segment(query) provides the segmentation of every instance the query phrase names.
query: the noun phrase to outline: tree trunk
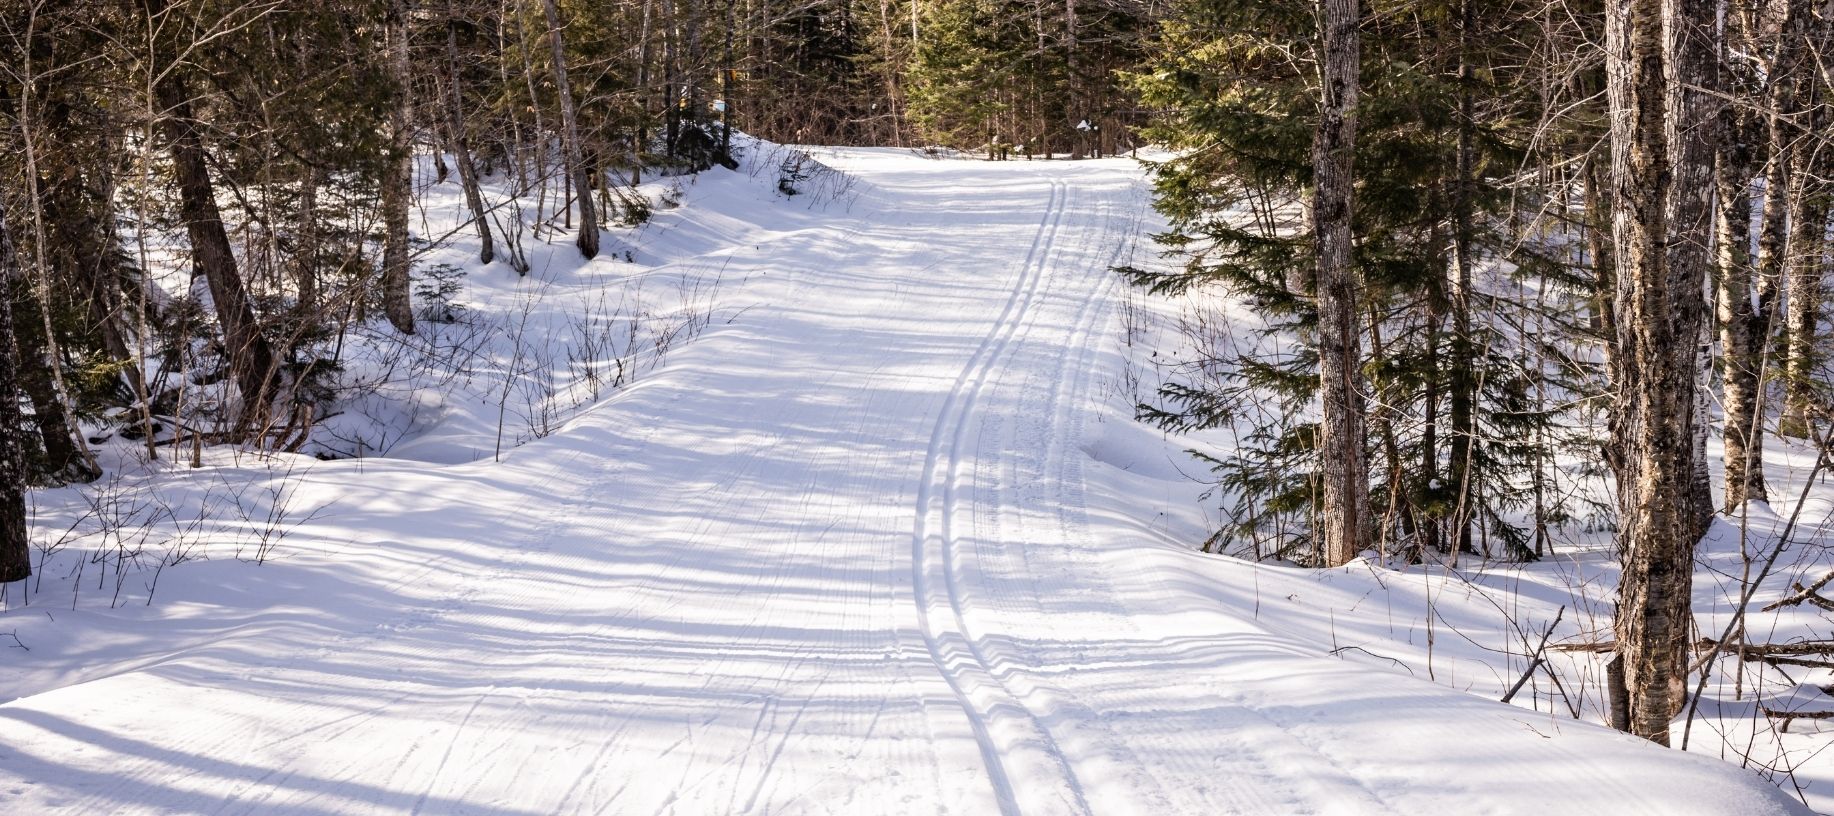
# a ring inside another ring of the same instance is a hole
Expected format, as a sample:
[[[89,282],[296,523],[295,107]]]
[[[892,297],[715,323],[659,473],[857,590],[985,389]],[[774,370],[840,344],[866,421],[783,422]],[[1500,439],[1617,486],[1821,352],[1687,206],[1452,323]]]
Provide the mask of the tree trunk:
[[[237,268],[237,264],[216,203],[214,186],[209,176],[204,145],[196,125],[182,72],[174,67],[156,84],[156,95],[165,112],[170,151],[180,193],[180,210],[192,249],[194,263],[206,278],[229,358],[228,363],[241,392],[243,404],[237,427],[244,430],[254,426],[266,403],[274,365],[273,352],[260,331]],[[152,15],[157,16],[164,5],[156,3]]]
[[[1612,440],[1620,449],[1618,474],[1623,567],[1616,630],[1628,696],[1630,732],[1667,745],[1670,721],[1683,705],[1694,551],[1702,529],[1691,502],[1692,448],[1695,421],[1696,355],[1704,309],[1702,292],[1708,259],[1706,235],[1715,123],[1714,0],[1610,0],[1607,6],[1607,68],[1614,170],[1620,366]]]
[[[1360,0],[1320,0],[1323,58],[1320,116],[1312,147],[1315,169],[1315,187],[1312,206],[1317,247],[1317,292],[1319,361],[1323,415],[1319,427],[1318,464],[1322,485],[1322,529],[1315,531],[1326,566],[1346,564],[1370,545],[1365,386],[1361,370],[1358,310],[1359,282],[1353,259],[1352,230],[1353,157],[1356,135],[1360,53]]]
[[[1754,342],[1756,314],[1752,301],[1752,278],[1754,270],[1750,251],[1752,154],[1745,135],[1751,130],[1749,118],[1729,107],[1723,124],[1737,136],[1724,140],[1715,172],[1719,204],[1715,224],[1718,264],[1717,308],[1722,360],[1722,402],[1725,414],[1723,437],[1724,490],[1723,509],[1729,514],[1746,501],[1768,500],[1762,466],[1761,397],[1758,389],[1762,350],[1761,342]]]
[[[1813,380],[1817,352],[1815,343],[1824,293],[1821,279],[1829,210],[1829,187],[1824,175],[1829,163],[1821,158],[1822,151],[1810,147],[1794,151],[1792,174],[1795,185],[1788,203],[1789,235],[1784,261],[1788,302],[1785,316],[1784,403],[1778,426],[1779,434],[1803,438],[1811,438],[1817,400]],[[1811,85],[1805,97],[1806,134],[1819,135],[1828,122],[1818,103],[1822,100],[1818,86]],[[1816,34],[1822,26],[1815,24]]]
[[[1710,394],[1713,359],[1713,347],[1710,321],[1703,319],[1699,321],[1699,331],[1694,353],[1695,381],[1693,392],[1693,434],[1690,441],[1689,508],[1697,527],[1703,535],[1710,525],[1716,512],[1712,494],[1712,483],[1708,450],[1710,433]]]
[[[1404,552],[1410,563],[1417,563],[1423,539],[1413,506],[1413,497],[1407,489],[1405,460],[1394,428],[1393,413],[1383,407],[1384,403],[1378,399],[1376,408],[1369,417],[1371,428],[1382,447],[1386,468],[1387,507],[1379,523],[1372,519],[1374,544],[1379,555],[1386,559],[1396,553],[1389,545],[1388,535],[1399,525],[1399,534],[1410,543]],[[1379,310],[1369,306],[1368,317],[1372,353],[1376,359],[1386,358],[1388,353],[1383,343]]]
[[[1077,43],[1077,27],[1076,0],[1064,0],[1065,34],[1064,63],[1066,94],[1068,100],[1070,119],[1094,123],[1097,117],[1090,108],[1079,81],[1076,47]],[[1080,159],[1086,156],[1090,133],[1079,129],[1072,142],[1071,159]]]
[[[1459,552],[1472,552],[1471,525],[1477,511],[1472,502],[1475,495],[1476,410],[1477,393],[1476,350],[1471,323],[1471,294],[1473,285],[1472,228],[1472,196],[1474,104],[1471,86],[1473,69],[1469,57],[1469,29],[1474,25],[1473,0],[1462,0],[1459,39],[1459,117],[1456,154],[1456,176],[1452,193],[1453,221],[1453,278],[1450,303],[1453,321],[1450,368],[1450,452],[1448,480],[1453,492],[1450,499],[1453,514],[1449,529],[1453,565]]]
[[[1814,368],[1819,356],[1816,347],[1817,332],[1824,293],[1821,276],[1828,211],[1827,206],[1813,203],[1804,208],[1799,228],[1793,228],[1788,266],[1788,304],[1785,329],[1786,358],[1784,408],[1778,424],[1780,434],[1807,439],[1813,437],[1813,421],[1819,413],[1814,381]],[[1804,189],[1803,198],[1820,198],[1820,191]]]
[[[384,311],[389,322],[400,332],[410,335],[415,331],[411,297],[411,258],[409,242],[409,213],[413,173],[412,154],[412,94],[409,53],[410,0],[390,0],[385,18],[387,59],[396,94],[389,115],[390,144],[381,189],[384,230],[381,288]]]
[[[736,26],[736,1],[727,0],[727,16],[721,73],[719,83],[721,98],[721,106],[719,112],[721,127],[721,137],[718,162],[731,169],[737,169],[737,164],[731,154],[731,138],[732,132],[730,119],[735,105],[734,92],[737,88],[731,87],[734,76],[733,33]]]
[[[1593,310],[1593,328],[1605,339],[1607,382],[1615,384],[1617,380],[1616,350],[1617,322],[1615,315],[1615,277],[1616,261],[1608,239],[1611,229],[1609,207],[1605,190],[1607,182],[1601,177],[1598,161],[1588,160],[1582,180],[1585,215],[1586,249],[1594,275]]]
[[[639,36],[639,50],[636,83],[636,101],[638,112],[631,163],[631,185],[642,184],[642,171],[649,149],[648,118],[650,114],[650,65],[652,58],[651,38],[653,0],[643,0]]]
[[[1629,705],[1629,697],[1624,674],[1624,657],[1620,654],[1613,657],[1606,665],[1606,686],[1607,706],[1609,710],[1609,723],[1615,729],[1626,732],[1630,732]]]
[[[1807,38],[1811,22],[1807,0],[1789,0],[1783,6],[1776,51],[1766,72],[1766,123],[1769,154],[1765,170],[1764,204],[1754,280],[1757,289],[1750,339],[1752,357],[1761,360],[1771,349],[1777,300],[1790,264],[1791,218],[1799,218],[1803,201],[1795,146],[1797,127],[1805,96],[1800,83],[1803,41]],[[1758,401],[1753,410],[1752,429],[1748,436],[1754,453],[1749,458],[1755,469],[1761,461],[1764,382],[1757,382]]]
[[[78,447],[76,434],[80,432],[71,418],[66,400],[62,397],[52,374],[56,356],[45,340],[45,324],[41,317],[43,310],[38,296],[30,291],[31,287],[22,286],[13,292],[13,305],[19,308],[12,329],[21,367],[17,373],[18,383],[32,407],[32,422],[38,429],[44,458],[41,464],[41,477],[53,485],[93,481],[101,474]]]
[[[310,169],[305,172],[299,204],[298,223],[299,245],[294,257],[296,296],[299,311],[303,314],[311,314],[316,311],[318,296],[318,263],[321,251],[317,215],[317,193],[323,182],[323,170]]]
[[[21,269],[8,228],[5,205],[0,204],[0,583],[23,580],[31,575],[25,494],[26,472],[22,434],[23,423],[16,394],[21,365],[13,332],[11,306],[15,292],[22,288]]]
[[[1428,376],[1423,386],[1421,432],[1419,444],[1419,481],[1427,507],[1420,515],[1415,552],[1409,562],[1415,561],[1430,549],[1436,551],[1441,548],[1442,520],[1440,511],[1431,508],[1437,504],[1440,482],[1439,464],[1440,448],[1438,436],[1441,377]],[[1426,295],[1425,344],[1426,364],[1428,371],[1437,372],[1441,364],[1440,350],[1445,296],[1442,283],[1435,281]]]
[[[567,75],[564,41],[555,0],[542,0],[552,52],[552,67],[562,120],[563,149],[573,182],[580,220],[576,245],[584,258],[591,259],[599,252],[599,229],[577,124],[577,114]]]
[[[38,363],[27,368],[28,384],[42,386],[28,391],[36,407],[52,416],[41,417],[40,425],[56,433],[44,439],[48,456],[47,474],[59,482],[92,481],[100,475],[100,469],[74,420],[74,403],[63,372],[64,360],[53,318],[52,267],[49,248],[51,238],[47,228],[46,193],[41,182],[36,146],[40,136],[31,104],[37,82],[29,56],[25,64],[23,89],[17,109],[26,182],[32,220],[36,278],[31,301],[41,319],[30,356],[22,359]],[[78,254],[93,242],[86,235],[77,241]],[[65,286],[76,283],[81,277],[74,275],[59,282]],[[65,458],[65,445],[74,451],[75,457]]]
[[[448,125],[455,160],[468,206],[473,216],[480,243],[479,262],[487,265],[494,260],[494,244],[487,211],[483,203],[476,166],[470,147],[463,111],[463,99],[460,88],[460,69],[457,42],[457,20],[448,2],[446,52],[446,104]]]
[[[1718,0],[1667,0],[1664,9],[1669,33],[1666,45],[1672,80],[1666,90],[1667,125],[1664,135],[1674,180],[1666,202],[1668,226],[1667,249],[1670,279],[1677,288],[1674,295],[1693,334],[1681,336],[1693,373],[1694,385],[1686,393],[1692,404],[1690,410],[1691,456],[1689,500],[1693,527],[1689,538],[1696,541],[1707,532],[1713,512],[1706,452],[1710,335],[1707,319],[1711,301],[1707,287],[1714,256],[1711,242],[1716,160],[1724,105],[1718,94],[1720,80],[1717,42]]]
[[[124,319],[127,313],[122,296],[123,276],[118,262],[119,238],[110,228],[113,221],[114,168],[110,149],[85,157],[80,163],[48,171],[37,188],[41,191],[42,215],[47,247],[62,247],[61,257],[48,258],[47,269],[55,278],[77,287],[74,299],[84,307],[89,322],[110,358],[120,362],[131,358]],[[39,125],[41,137],[53,140],[78,137],[69,104],[53,104]],[[125,374],[131,380],[139,375],[131,367]]]

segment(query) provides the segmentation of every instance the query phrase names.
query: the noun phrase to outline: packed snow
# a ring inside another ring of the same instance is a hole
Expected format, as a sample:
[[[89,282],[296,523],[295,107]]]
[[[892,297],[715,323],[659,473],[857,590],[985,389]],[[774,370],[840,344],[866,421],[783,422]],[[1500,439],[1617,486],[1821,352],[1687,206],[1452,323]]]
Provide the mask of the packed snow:
[[[886,149],[821,149],[802,195],[781,194],[765,145],[747,168],[679,179],[680,205],[612,234],[624,249],[581,264],[564,232],[532,239],[530,276],[475,264],[456,183],[429,188],[420,228],[452,239],[423,260],[467,269],[455,323],[425,323],[411,360],[391,360],[389,336],[360,339],[349,376],[365,388],[314,442],[337,459],[207,449],[204,468],[137,464],[128,440],[104,446],[115,476],[98,485],[36,493],[35,535],[53,546],[27,604],[15,587],[0,627],[0,813],[181,813],[837,813],[1077,814],[1516,813],[1778,814],[1804,812],[1799,796],[1733,761],[1664,749],[1598,726],[1598,681],[1556,690],[1542,674],[1509,705],[1498,701],[1561,606],[1560,642],[1608,636],[1610,566],[1603,550],[1572,551],[1533,567],[1456,573],[1373,564],[1315,571],[1196,553],[1210,526],[1185,446],[1132,421],[1143,347],[1122,325],[1141,304],[1111,266],[1155,261],[1149,187],[1134,161],[967,162]],[[1834,773],[1807,766],[1797,777],[1825,810]],[[1579,678],[1594,655],[1561,653],[1556,662]]]

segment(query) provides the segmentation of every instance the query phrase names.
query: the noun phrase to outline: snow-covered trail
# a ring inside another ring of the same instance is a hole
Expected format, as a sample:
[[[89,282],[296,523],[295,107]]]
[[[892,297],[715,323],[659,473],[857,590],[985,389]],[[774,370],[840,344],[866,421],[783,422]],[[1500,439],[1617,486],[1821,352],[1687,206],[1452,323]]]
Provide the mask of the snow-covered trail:
[[[976,163],[931,161],[882,150],[833,155],[864,184],[852,211],[762,218],[756,201],[707,212],[703,226],[731,243],[697,263],[722,263],[750,309],[675,355],[667,372],[643,381],[502,462],[432,468],[407,462],[327,463],[305,478],[340,501],[314,532],[339,545],[289,561],[258,597],[161,595],[173,648],[0,707],[0,813],[1029,813],[1789,813],[1787,801],[1736,769],[1323,655],[1257,624],[1258,598],[1218,566],[1105,515],[1094,425],[1117,421],[1101,389],[1116,363],[1114,263],[1147,222],[1147,191],[1131,162]]]

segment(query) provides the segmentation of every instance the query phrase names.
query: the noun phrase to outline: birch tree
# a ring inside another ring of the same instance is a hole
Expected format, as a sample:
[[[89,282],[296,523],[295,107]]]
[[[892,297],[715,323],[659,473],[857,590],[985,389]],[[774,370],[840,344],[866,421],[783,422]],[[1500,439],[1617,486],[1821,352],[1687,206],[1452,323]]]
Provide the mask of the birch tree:
[[[412,153],[413,111],[409,42],[412,9],[409,0],[390,0],[385,16],[387,63],[396,88],[389,119],[389,153],[381,191],[385,235],[381,283],[384,311],[391,324],[405,335],[414,333],[414,318],[411,301],[411,258],[408,235],[413,173]]]
[[[1822,145],[1811,143],[1798,146],[1792,153],[1793,191],[1788,203],[1789,231],[1784,274],[1788,298],[1784,319],[1784,400],[1777,430],[1784,435],[1806,438],[1813,437],[1811,423],[1816,414],[1817,390],[1811,378],[1819,353],[1816,345],[1823,297],[1823,258],[1834,187],[1826,176],[1833,163]],[[1824,83],[1811,81],[1798,91],[1801,109],[1796,115],[1791,135],[1798,139],[1818,139],[1831,121]],[[1809,14],[1802,8],[1806,35],[1797,47],[1805,49],[1810,59],[1801,70],[1813,70],[1827,51],[1829,21],[1826,14]]]
[[[1623,566],[1616,627],[1631,732],[1662,744],[1668,743],[1670,721],[1681,708],[1692,617],[1690,603],[1695,546],[1703,530],[1691,499],[1695,407],[1697,341],[1702,327],[1704,275],[1708,261],[1705,224],[1712,188],[1716,72],[1713,42],[1716,13],[1713,0],[1611,0],[1607,7],[1607,57],[1617,254],[1618,390],[1613,429],[1618,482]]]

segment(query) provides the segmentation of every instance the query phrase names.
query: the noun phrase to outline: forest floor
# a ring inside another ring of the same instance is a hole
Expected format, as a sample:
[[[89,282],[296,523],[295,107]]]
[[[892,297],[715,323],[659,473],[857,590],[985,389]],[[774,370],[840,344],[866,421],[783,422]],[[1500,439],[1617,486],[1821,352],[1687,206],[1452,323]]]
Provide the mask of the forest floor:
[[[1599,726],[1590,655],[1559,656],[1562,689],[1540,675],[1509,706],[1497,702],[1560,607],[1559,642],[1601,637],[1613,576],[1603,551],[1576,549],[1529,568],[1306,570],[1195,553],[1210,527],[1186,445],[1132,421],[1145,346],[1132,342],[1140,303],[1110,266],[1152,260],[1149,191],[1133,161],[967,163],[886,150],[823,150],[808,193],[784,198],[770,175],[710,171],[644,227],[611,231],[628,250],[579,264],[564,233],[530,251],[536,269],[520,281],[502,264],[469,270],[462,321],[423,327],[428,348],[466,348],[444,395],[377,392],[377,405],[411,405],[389,440],[364,439],[351,459],[209,451],[201,470],[132,463],[131,443],[106,448],[122,478],[37,494],[37,534],[58,541],[28,599],[13,595],[0,625],[0,813],[832,813],[1086,814],[1482,813],[1791,813],[1797,789],[1720,758],[1664,750]],[[641,278],[681,305],[648,334],[642,375],[580,397],[585,337],[580,309]],[[1739,712],[1715,707],[1695,730],[1699,753],[1740,743]],[[1811,804],[1829,805],[1834,777],[1821,758],[1794,764]],[[458,207],[457,185],[443,185],[423,222],[442,235]],[[1800,722],[1784,752],[1814,752],[1829,739]],[[463,233],[431,256],[462,266],[473,249]]]

